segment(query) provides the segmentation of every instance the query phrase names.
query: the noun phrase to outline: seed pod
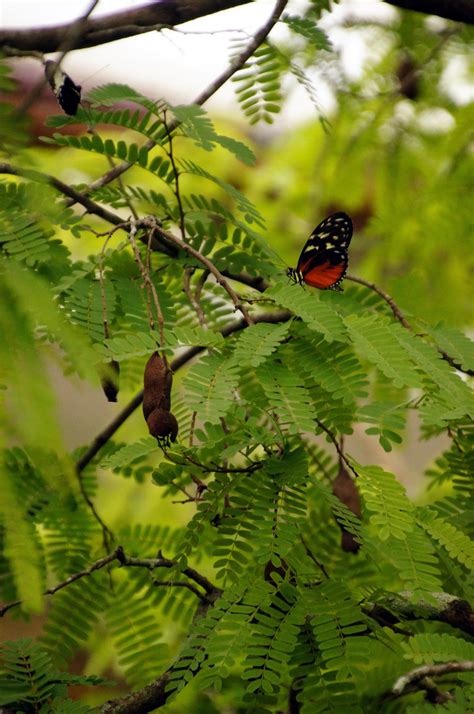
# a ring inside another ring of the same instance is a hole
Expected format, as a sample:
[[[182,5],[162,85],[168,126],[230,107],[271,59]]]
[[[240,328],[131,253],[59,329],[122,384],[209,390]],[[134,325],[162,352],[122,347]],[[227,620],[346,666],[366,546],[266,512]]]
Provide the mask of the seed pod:
[[[150,434],[159,440],[169,444],[169,441],[175,442],[178,432],[178,424],[176,419],[172,413],[168,411],[156,408],[148,415],[147,422]]]
[[[109,402],[117,402],[117,397],[119,390],[120,364],[115,360],[111,360],[110,362],[101,365],[100,370],[100,377],[102,388],[106,397]]]
[[[338,475],[334,481],[332,487],[333,494],[351,511],[360,518],[361,516],[361,504],[360,495],[355,482],[341,462]],[[342,532],[341,543],[341,549],[347,552],[357,553],[361,545],[355,539],[352,533],[346,530],[339,521],[338,524]]]
[[[160,441],[164,440],[166,444],[177,439],[178,425],[174,416],[170,411],[171,403],[172,374],[165,359],[156,352],[151,356],[146,365],[144,375],[143,413],[148,425],[150,433]]]
[[[57,67],[55,62],[49,60],[45,62],[45,75],[53,91],[60,106],[66,114],[72,116],[76,115],[81,99],[81,86],[74,83],[70,76]]]
[[[399,82],[399,90],[402,95],[413,101],[417,99],[419,95],[419,71],[413,59],[409,54],[405,53],[401,57],[396,71],[396,75]]]
[[[172,374],[165,360],[155,352],[149,359],[145,368],[144,379],[144,388],[143,411],[146,420],[152,409],[159,408],[169,412],[171,405]]]

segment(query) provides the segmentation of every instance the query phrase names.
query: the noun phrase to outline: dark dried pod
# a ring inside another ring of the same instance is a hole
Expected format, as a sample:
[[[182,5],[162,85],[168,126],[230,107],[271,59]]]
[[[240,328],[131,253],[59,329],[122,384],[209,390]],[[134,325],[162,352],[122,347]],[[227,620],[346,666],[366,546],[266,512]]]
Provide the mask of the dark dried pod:
[[[100,366],[100,377],[102,388],[106,397],[109,402],[117,402],[117,397],[119,390],[120,366],[118,362],[113,360]]]
[[[179,426],[176,419],[172,413],[166,410],[156,408],[148,415],[147,422],[150,434],[159,440],[167,443],[176,441]]]
[[[401,57],[396,71],[396,75],[399,82],[399,90],[402,95],[413,101],[417,99],[419,95],[419,71],[415,63],[409,54],[405,53]]]
[[[166,361],[155,352],[151,356],[146,365],[144,375],[144,385],[143,412],[146,420],[150,413],[157,408],[165,411],[169,411],[171,407],[172,374]]]
[[[351,511],[360,518],[361,516],[361,502],[360,495],[355,482],[341,462],[338,475],[334,481],[332,487],[333,494]],[[361,545],[355,539],[352,533],[348,532],[340,522],[337,522],[342,532],[341,543],[341,549],[347,552],[357,553]]]
[[[81,86],[75,84],[71,77],[59,68],[55,62],[49,60],[45,62],[45,75],[53,91],[60,106],[66,114],[72,116],[76,115],[81,99]]]

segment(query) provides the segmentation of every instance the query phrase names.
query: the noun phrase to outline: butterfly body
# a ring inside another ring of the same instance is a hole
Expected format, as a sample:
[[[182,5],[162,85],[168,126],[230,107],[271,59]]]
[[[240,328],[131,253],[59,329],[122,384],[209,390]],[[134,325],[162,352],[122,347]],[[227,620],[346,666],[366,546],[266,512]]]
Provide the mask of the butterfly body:
[[[347,250],[352,236],[353,228],[351,219],[346,213],[338,212],[324,219],[313,231],[306,243],[300,255],[296,269],[290,268],[288,272],[288,276],[300,284],[304,282],[309,285],[321,289],[329,289],[340,290],[340,284],[346,273],[348,264],[348,254]]]

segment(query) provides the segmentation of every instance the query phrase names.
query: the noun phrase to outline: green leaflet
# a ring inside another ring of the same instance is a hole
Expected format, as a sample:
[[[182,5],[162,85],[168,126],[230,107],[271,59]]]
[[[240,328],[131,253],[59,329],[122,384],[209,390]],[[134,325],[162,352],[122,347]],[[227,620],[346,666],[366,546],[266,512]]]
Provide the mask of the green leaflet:
[[[18,701],[37,709],[57,696],[57,706],[54,706],[54,712],[84,714],[94,711],[89,706],[68,700],[66,685],[91,685],[112,684],[101,678],[93,676],[79,676],[60,671],[56,668],[46,650],[29,638],[25,638],[12,642],[3,642],[0,652],[1,661],[0,668],[0,706],[15,705],[15,710],[19,706]]]
[[[344,404],[353,409],[358,398],[366,397],[368,388],[367,375],[350,345],[345,345],[341,343],[329,343],[323,339],[314,338],[312,333],[308,334],[304,328],[294,330],[297,339],[293,340],[289,359],[294,369],[319,385],[336,399],[340,399]]]
[[[137,687],[142,686],[152,680],[154,673],[163,667],[169,656],[168,647],[162,640],[162,634],[152,603],[145,593],[140,595],[132,581],[123,584],[117,588],[106,612],[107,623],[118,658],[128,680],[132,686]]]
[[[391,536],[400,539],[405,539],[413,530],[415,526],[415,521],[413,517],[413,506],[407,497],[404,488],[396,479],[394,475],[377,466],[362,466],[354,465],[359,476],[357,483],[367,509],[371,514],[370,523],[376,530],[378,538],[385,540]]]
[[[296,285],[281,284],[266,291],[264,296],[274,299],[276,303],[292,311],[305,322],[309,329],[323,335],[327,342],[338,341],[347,341],[347,335],[342,321],[338,314],[329,304],[318,299],[316,291],[310,292],[301,286]]]
[[[269,44],[263,43],[241,69],[234,74],[232,81],[237,84],[236,92],[239,103],[243,111],[252,125],[261,121],[272,123],[274,114],[279,112],[282,99],[280,81],[284,65],[278,52]]]
[[[435,349],[407,331],[400,328],[396,334],[397,340],[425,374],[429,381],[435,384],[436,390],[433,397],[446,404],[455,406],[458,413],[474,416],[474,398],[468,386],[456,375],[448,364]]]
[[[201,358],[198,363],[191,368],[185,378],[183,385],[190,408],[199,412],[200,418],[205,422],[215,424],[224,416],[231,407],[238,380],[238,369],[234,363],[222,355],[215,353]]]
[[[262,323],[248,327],[238,338],[233,353],[231,361],[243,368],[247,366],[257,367],[262,363],[276,350],[287,335],[289,327],[288,323],[283,323],[279,325],[273,325]]]
[[[439,662],[470,660],[474,659],[474,645],[470,642],[464,640],[447,633],[417,633],[402,644],[405,659],[412,661],[415,666],[423,664],[429,664]]]
[[[0,461],[0,470],[2,497],[1,515],[5,530],[5,537],[4,550],[5,556],[10,565],[14,583],[19,596],[24,602],[25,610],[35,612],[40,612],[42,608],[43,574],[41,568],[41,551],[38,537],[34,527],[25,517],[21,496],[15,486],[14,473],[10,472],[2,457]]]
[[[467,535],[443,518],[436,518],[435,514],[430,508],[424,508],[419,515],[419,522],[422,528],[435,540],[446,549],[451,558],[455,559],[463,565],[470,572],[474,571],[474,544],[468,535]]]
[[[180,130],[183,135],[194,140],[198,146],[210,152],[216,145],[220,145],[232,153],[245,164],[252,165],[255,163],[255,155],[245,144],[230,137],[223,136],[216,133],[212,122],[207,113],[201,106],[195,105],[171,106],[171,110],[181,125]]]
[[[129,464],[135,460],[158,449],[155,437],[150,436],[142,439],[138,442],[131,444],[119,449],[107,457],[101,464],[103,468],[119,468]]]
[[[276,414],[280,426],[291,434],[295,434],[299,431],[308,431],[313,432],[315,428],[315,413],[309,392],[304,385],[303,380],[296,375],[281,363],[273,362],[270,369],[268,364],[263,365],[257,369],[256,375],[266,395],[266,400]]]
[[[474,370],[474,341],[470,339],[462,332],[452,327],[441,325],[428,329],[429,334],[433,337],[438,347],[447,352],[454,360],[460,364],[463,369],[470,370]]]
[[[413,363],[410,358],[397,339],[399,332],[405,333],[400,326],[383,318],[376,318],[372,315],[363,316],[349,315],[343,319],[355,346],[361,355],[378,367],[397,387],[421,387],[422,383]]]

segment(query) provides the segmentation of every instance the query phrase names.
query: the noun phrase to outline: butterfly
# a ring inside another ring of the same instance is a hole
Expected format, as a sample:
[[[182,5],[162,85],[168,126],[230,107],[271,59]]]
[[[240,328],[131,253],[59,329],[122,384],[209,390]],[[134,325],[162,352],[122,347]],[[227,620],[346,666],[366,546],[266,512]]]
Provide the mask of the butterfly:
[[[55,62],[49,60],[45,62],[45,75],[54,93],[59,104],[65,113],[71,116],[76,115],[81,99],[81,86],[75,84],[71,78],[64,72],[60,68],[58,69]]]
[[[287,275],[296,282],[300,283],[304,282],[309,285],[321,289],[328,289],[341,290],[340,284],[346,273],[348,264],[348,254],[347,250],[352,237],[353,227],[351,218],[345,212],[337,212],[324,219],[313,231],[303,248],[296,268],[288,268]]]

